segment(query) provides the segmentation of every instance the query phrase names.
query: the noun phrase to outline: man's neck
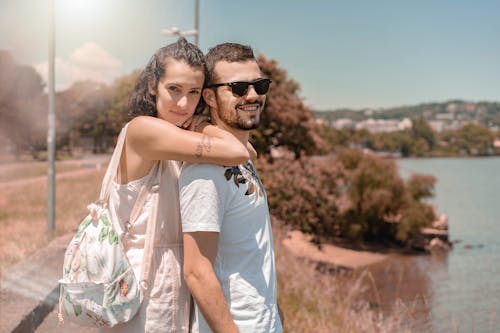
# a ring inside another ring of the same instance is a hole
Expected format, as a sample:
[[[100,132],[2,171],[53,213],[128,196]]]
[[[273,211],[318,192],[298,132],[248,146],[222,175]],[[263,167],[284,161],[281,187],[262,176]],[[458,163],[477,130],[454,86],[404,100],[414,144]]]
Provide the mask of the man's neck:
[[[227,125],[221,121],[215,121],[214,125],[234,135],[242,144],[246,146],[249,139],[249,134],[250,132],[246,130],[242,130],[233,128]]]

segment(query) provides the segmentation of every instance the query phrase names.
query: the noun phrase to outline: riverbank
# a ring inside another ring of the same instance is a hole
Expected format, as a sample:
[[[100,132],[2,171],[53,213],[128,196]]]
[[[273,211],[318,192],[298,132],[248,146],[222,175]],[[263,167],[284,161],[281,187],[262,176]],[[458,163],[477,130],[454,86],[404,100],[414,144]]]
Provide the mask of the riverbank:
[[[341,247],[331,244],[322,244],[320,248],[311,242],[312,237],[295,230],[287,233],[282,241],[282,243],[294,256],[312,261],[318,264],[328,270],[346,271],[364,268],[370,265],[384,261],[389,257],[385,254],[377,253],[370,251],[354,250]]]

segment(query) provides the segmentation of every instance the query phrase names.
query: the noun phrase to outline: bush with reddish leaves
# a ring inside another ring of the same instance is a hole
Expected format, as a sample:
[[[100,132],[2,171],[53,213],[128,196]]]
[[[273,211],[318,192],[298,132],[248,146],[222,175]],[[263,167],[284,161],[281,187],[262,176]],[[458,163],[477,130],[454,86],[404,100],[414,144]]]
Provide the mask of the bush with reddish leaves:
[[[329,235],[340,236],[341,232],[337,220],[339,203],[337,203],[343,190],[342,181],[343,167],[332,157],[325,156],[310,158],[303,157],[297,160],[277,159],[272,164],[261,158],[257,164],[260,176],[266,188],[270,210],[271,214],[291,227],[311,234],[318,237]]]
[[[303,157],[297,160],[277,159],[272,164],[263,159],[258,161],[257,166],[266,188],[271,214],[290,227],[313,235],[316,242],[341,237],[357,241],[405,244],[410,238],[419,233],[421,227],[430,225],[435,217],[430,206],[420,200],[432,196],[435,179],[430,176],[414,176],[405,182],[399,175],[395,162],[364,154],[357,150],[345,149],[335,155],[312,157]]]

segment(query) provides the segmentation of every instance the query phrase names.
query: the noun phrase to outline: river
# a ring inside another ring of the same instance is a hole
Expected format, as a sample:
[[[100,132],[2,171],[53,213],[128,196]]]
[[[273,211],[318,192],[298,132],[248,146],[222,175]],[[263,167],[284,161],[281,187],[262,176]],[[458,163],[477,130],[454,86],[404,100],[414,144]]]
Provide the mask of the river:
[[[400,298],[405,306],[399,306],[402,318],[411,317],[416,332],[500,332],[500,158],[458,158],[402,159],[397,161],[402,176],[406,178],[413,173],[433,174],[437,179],[434,198],[428,202],[435,204],[440,212],[449,216],[450,240],[455,243],[449,254],[409,256],[391,254],[389,260],[372,268],[377,294],[373,301],[387,311]]]

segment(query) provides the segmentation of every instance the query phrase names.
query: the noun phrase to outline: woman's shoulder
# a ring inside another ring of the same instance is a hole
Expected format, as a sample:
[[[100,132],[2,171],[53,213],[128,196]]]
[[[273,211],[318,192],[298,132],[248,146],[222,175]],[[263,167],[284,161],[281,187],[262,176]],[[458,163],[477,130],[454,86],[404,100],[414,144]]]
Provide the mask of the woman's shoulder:
[[[150,116],[142,115],[134,118],[128,123],[127,138],[143,138],[147,139],[152,137],[159,136],[167,135],[172,131],[176,131],[176,126],[162,119],[156,117]]]
[[[155,117],[145,115],[141,115],[135,117],[128,122],[128,128],[142,128],[151,124],[155,123],[159,119]]]

